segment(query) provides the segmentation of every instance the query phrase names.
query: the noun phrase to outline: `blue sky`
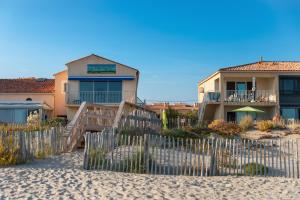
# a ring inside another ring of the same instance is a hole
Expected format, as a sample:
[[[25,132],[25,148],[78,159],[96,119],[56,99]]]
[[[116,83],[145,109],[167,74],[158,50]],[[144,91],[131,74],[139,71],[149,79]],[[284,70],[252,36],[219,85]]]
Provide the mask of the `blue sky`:
[[[139,95],[142,99],[153,100],[180,101],[197,101],[197,82],[219,68],[234,65],[257,61],[261,55],[266,60],[300,60],[300,1],[258,0],[191,1],[135,0],[106,0],[91,1],[57,0],[0,0],[0,78],[26,77],[30,76],[43,77],[51,77],[54,73],[64,69],[68,61],[94,53],[139,69],[141,73],[139,88]]]

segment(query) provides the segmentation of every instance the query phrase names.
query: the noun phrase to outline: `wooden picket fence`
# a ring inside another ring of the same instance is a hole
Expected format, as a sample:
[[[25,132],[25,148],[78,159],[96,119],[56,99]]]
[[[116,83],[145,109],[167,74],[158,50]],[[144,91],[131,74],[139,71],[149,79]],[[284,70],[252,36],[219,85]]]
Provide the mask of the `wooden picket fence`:
[[[85,137],[86,143],[84,154],[84,169],[93,170],[107,170],[125,172],[154,174],[173,175],[204,176],[244,175],[259,176],[274,176],[299,178],[299,168],[298,141],[272,140],[266,142],[234,139],[218,139],[214,138],[206,139],[181,139],[148,134],[132,136],[128,135],[113,134],[111,131],[106,129],[100,133],[87,133]]]
[[[14,158],[17,158],[17,163],[24,163],[32,160],[35,158],[43,158],[52,155],[60,154],[64,151],[67,138],[62,135],[64,128],[62,127],[58,127],[56,128],[52,128],[48,130],[36,131],[29,132],[15,131],[4,132],[4,131],[0,132],[0,143],[2,150],[3,157],[9,155],[7,154],[12,154]]]
[[[175,118],[168,118],[167,121],[168,121],[167,124],[168,129],[179,129],[185,127],[192,127],[198,125],[198,120],[193,119],[189,118],[182,117],[179,117]]]

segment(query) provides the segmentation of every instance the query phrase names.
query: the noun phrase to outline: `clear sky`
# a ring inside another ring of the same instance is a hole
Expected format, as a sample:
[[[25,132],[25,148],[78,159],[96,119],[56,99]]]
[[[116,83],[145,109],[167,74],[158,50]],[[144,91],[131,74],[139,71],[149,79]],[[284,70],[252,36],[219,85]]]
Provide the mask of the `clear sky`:
[[[93,53],[139,69],[141,73],[139,88],[139,95],[142,99],[153,100],[182,101],[197,101],[197,82],[219,68],[234,65],[257,61],[261,55],[266,60],[300,60],[300,1],[284,0],[243,0],[205,1],[197,0],[193,1],[133,0],[100,0],[96,1],[62,0],[0,0],[0,78],[26,77],[30,76],[43,77],[51,77],[56,72],[63,70],[67,62]]]

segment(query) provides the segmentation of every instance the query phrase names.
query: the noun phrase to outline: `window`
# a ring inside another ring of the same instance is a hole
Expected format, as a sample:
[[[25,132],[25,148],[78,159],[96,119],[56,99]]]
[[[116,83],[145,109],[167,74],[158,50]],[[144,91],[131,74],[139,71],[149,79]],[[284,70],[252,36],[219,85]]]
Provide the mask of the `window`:
[[[27,117],[27,110],[25,109],[0,109],[0,122],[3,123],[14,123],[21,124],[26,123]]]
[[[67,91],[67,83],[65,81],[63,84],[63,92],[66,93]]]
[[[300,118],[300,107],[282,107],[280,111],[281,111],[281,115],[284,119],[291,120],[296,120],[294,119],[299,120]]]
[[[117,103],[121,102],[122,96],[122,81],[81,81],[80,84],[80,97],[81,101],[86,101],[92,103]]]
[[[122,84],[121,83],[123,82],[119,82],[117,81],[115,82],[108,82],[108,90],[111,91],[122,91]]]
[[[231,91],[235,90],[235,82],[227,82],[227,90],[233,90]]]
[[[299,94],[300,88],[300,78],[296,77],[292,77],[290,78],[281,78],[280,81],[280,92],[283,94]]]
[[[281,86],[281,90],[283,90],[283,93],[288,94],[293,94],[293,92],[295,89],[294,80],[290,79],[284,79],[283,81],[282,79]]]
[[[283,118],[289,120],[298,119],[297,113],[297,109],[295,108],[282,108],[281,110],[281,114]]]
[[[104,81],[100,82],[94,82],[94,90],[97,91],[103,91],[104,92],[108,90],[108,82],[102,82]]]
[[[94,91],[94,89],[93,82],[89,82],[81,81],[80,84],[80,92],[87,92]]]

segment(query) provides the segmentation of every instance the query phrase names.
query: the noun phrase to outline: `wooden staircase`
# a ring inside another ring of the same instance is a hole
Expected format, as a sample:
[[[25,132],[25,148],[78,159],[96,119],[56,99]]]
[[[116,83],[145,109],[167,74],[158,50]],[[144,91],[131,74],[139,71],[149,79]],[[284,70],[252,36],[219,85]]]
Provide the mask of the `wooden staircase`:
[[[198,119],[200,124],[203,123],[205,114],[205,112],[207,105],[207,95],[205,92],[202,103],[199,105],[199,110]]]
[[[88,104],[85,101],[81,104],[73,119],[66,127],[64,132],[64,136],[67,137],[66,148],[68,152],[70,152],[76,149],[83,139],[85,132],[100,132],[103,130],[110,130],[115,132],[124,128],[131,127],[138,127],[145,130],[149,128],[157,132],[160,132],[161,124],[160,120],[156,116],[155,112],[148,110],[141,106],[127,102],[123,101],[118,105],[110,105]]]

